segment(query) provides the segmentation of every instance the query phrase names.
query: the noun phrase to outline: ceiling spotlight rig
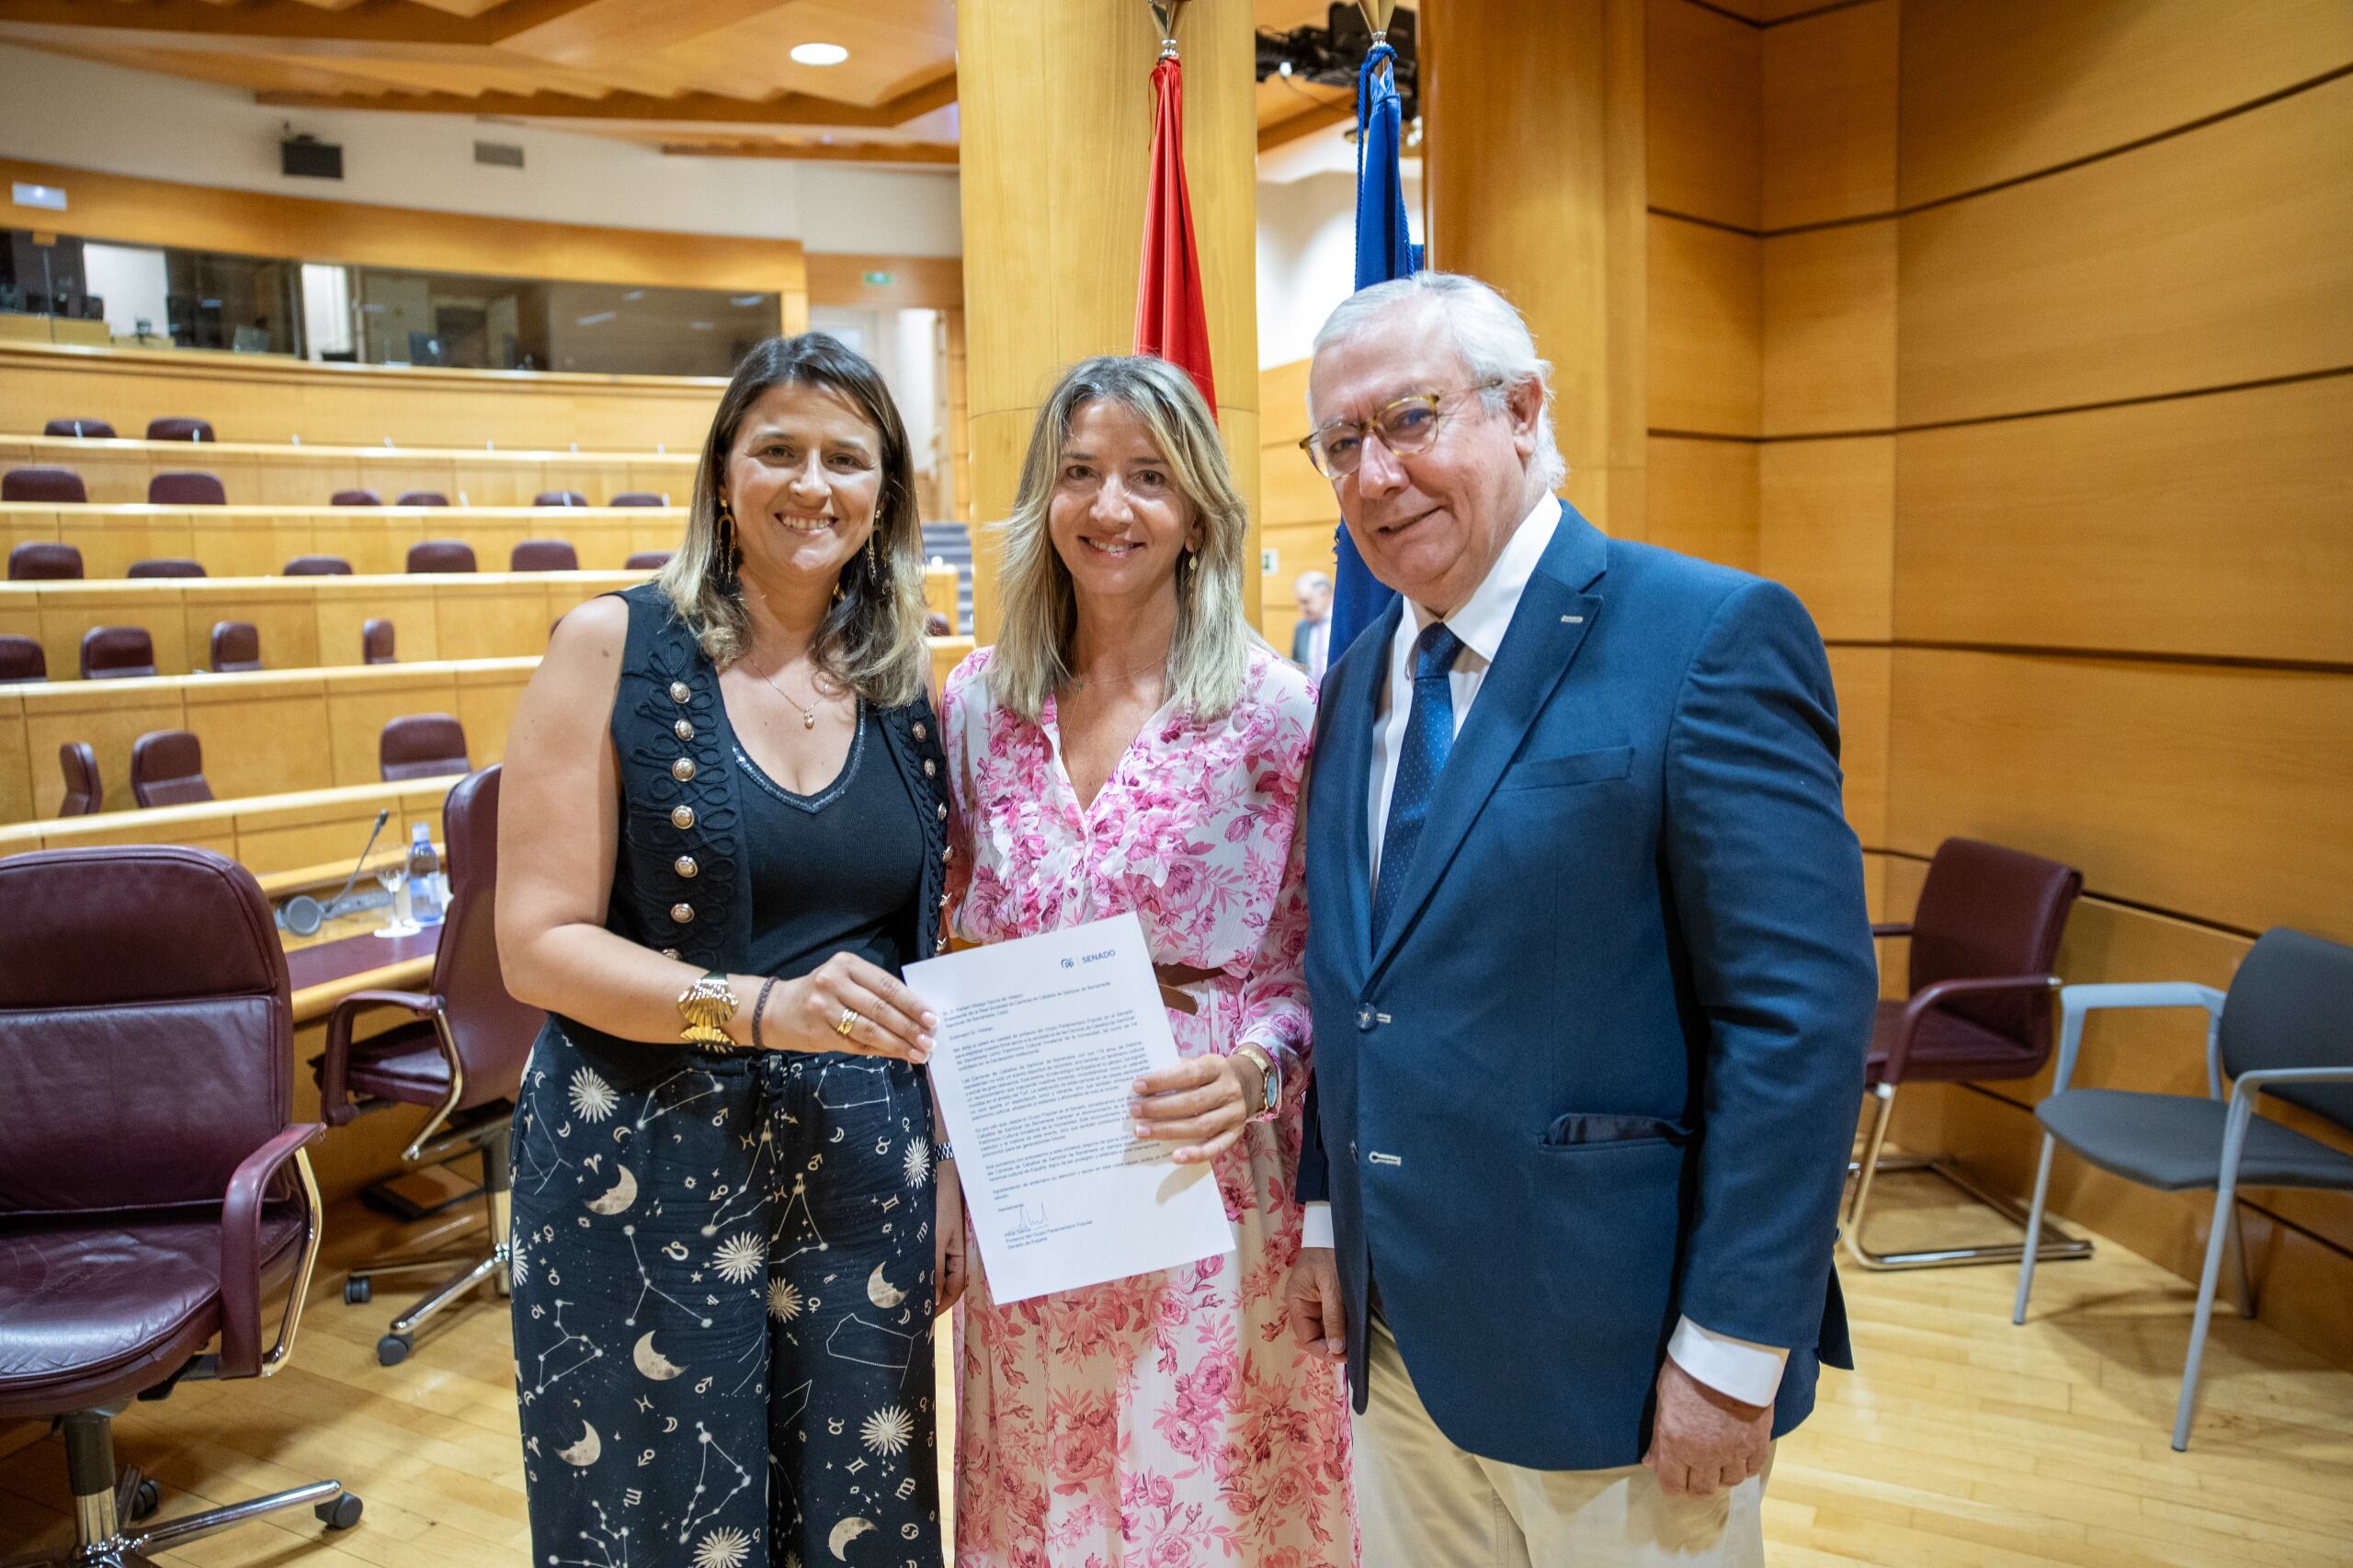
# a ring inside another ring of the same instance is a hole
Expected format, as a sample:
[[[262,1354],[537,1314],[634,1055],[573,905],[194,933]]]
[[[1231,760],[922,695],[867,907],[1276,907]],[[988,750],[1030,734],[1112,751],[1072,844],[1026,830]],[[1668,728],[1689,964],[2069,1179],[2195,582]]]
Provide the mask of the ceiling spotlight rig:
[[[1256,78],[1260,83],[1276,76],[1333,87],[1354,88],[1361,63],[1374,39],[1360,6],[1347,0],[1330,5],[1326,26],[1299,28],[1284,33],[1261,28],[1256,34]],[[1404,116],[1409,123],[1418,115],[1418,70],[1415,13],[1398,7],[1390,17],[1385,38],[1396,54],[1395,75]]]

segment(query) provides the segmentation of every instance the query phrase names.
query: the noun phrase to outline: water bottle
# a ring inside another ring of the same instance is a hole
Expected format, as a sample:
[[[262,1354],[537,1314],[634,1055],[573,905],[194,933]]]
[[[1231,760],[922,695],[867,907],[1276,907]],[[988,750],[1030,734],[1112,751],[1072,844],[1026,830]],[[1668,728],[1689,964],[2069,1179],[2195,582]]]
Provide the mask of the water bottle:
[[[411,917],[419,926],[428,926],[441,923],[443,916],[435,875],[438,869],[438,857],[429,836],[429,823],[413,823],[413,835],[407,858],[407,883],[411,906]]]

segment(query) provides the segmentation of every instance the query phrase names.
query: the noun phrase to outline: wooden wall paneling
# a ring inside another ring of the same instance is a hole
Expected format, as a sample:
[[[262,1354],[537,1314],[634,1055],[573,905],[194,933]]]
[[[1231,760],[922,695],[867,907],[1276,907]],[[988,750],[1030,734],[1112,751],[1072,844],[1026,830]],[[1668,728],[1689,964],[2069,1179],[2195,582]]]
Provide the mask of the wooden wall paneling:
[[[1896,204],[1897,85],[1902,0],[1872,0],[1768,28],[1763,31],[1761,69],[1762,225],[1767,231],[1893,211]]]
[[[17,687],[24,715],[24,730],[33,787],[33,817],[55,817],[63,795],[63,781],[55,761],[61,744],[85,741],[93,746],[107,800],[127,803],[131,800],[130,761],[137,737],[152,731],[184,728],[183,680],[159,677],[122,681],[52,683],[46,687]]]
[[[1893,652],[1883,646],[1844,644],[1826,649],[1838,707],[1845,808],[1849,824],[1865,847],[1875,848],[1886,845],[1891,749]]]
[[[90,513],[74,507],[59,507],[55,513],[60,526],[56,537],[80,551],[86,578],[123,578],[132,563],[143,559],[194,556],[193,521],[187,511],[148,508],[143,504],[104,519],[104,527],[88,526],[100,521]]]
[[[466,460],[449,454],[400,453],[387,447],[380,451],[352,452],[350,486],[373,490],[387,506],[394,505],[403,494],[420,491],[444,494],[455,506],[488,506],[529,504],[529,494],[512,499],[520,487],[511,477],[516,460],[498,460],[485,455],[480,469],[469,467],[460,474],[460,464]],[[315,481],[310,494],[298,504],[319,506],[332,498],[333,487],[319,494]]]
[[[18,686],[0,687],[0,824],[27,821],[36,816],[37,772],[58,772],[53,746],[36,766],[29,742]],[[58,787],[58,799],[63,800],[62,778]]]
[[[964,299],[961,257],[813,252],[805,260],[810,302],[816,306],[868,306],[899,308],[961,309]],[[888,273],[893,280],[885,286],[868,282],[870,273]]]
[[[439,660],[447,655],[441,650],[436,584],[447,578],[398,575],[387,577],[336,579],[337,586],[323,591],[320,599],[320,655],[323,665],[357,666],[364,663],[362,636],[367,619],[383,618],[392,621],[397,657],[410,663]]]
[[[931,667],[935,687],[944,687],[947,678],[961,662],[974,652],[976,644],[972,636],[965,634],[952,637],[936,637],[929,640]]]
[[[454,670],[457,715],[465,728],[472,767],[479,768],[502,761],[513,712],[538,663],[537,656],[528,659],[483,659],[459,664]]]
[[[2106,152],[2242,106],[2353,62],[2353,10],[2336,0],[2271,0],[2261,6],[2217,5],[2211,0],[2150,0],[2051,6],[2046,0],[1904,0],[1902,47],[1902,202],[1907,206],[1950,197]]]
[[[366,843],[376,810],[389,805],[392,811],[377,846],[409,843],[409,822],[427,821],[436,842],[441,841],[440,805],[451,780],[426,781],[422,791],[412,785],[326,790],[278,801],[240,802],[233,817],[237,860],[257,875],[355,859]]]
[[[436,657],[446,660],[494,658],[543,651],[552,619],[545,585],[531,574],[503,574],[473,582],[458,575],[433,578],[433,612],[436,624]]]
[[[1760,434],[1761,301],[1759,242],[1754,238],[1669,217],[1653,216],[1648,226],[1649,253],[1647,364],[1649,423],[1653,430],[1751,436]]]
[[[2343,594],[2353,574],[2353,375],[2113,408],[1902,434],[1902,483],[1895,500],[1895,626],[1905,640],[2088,648],[2106,651],[2353,664],[2353,624]]]
[[[259,576],[278,574],[289,561],[308,553],[335,553],[351,560],[355,572],[398,570],[399,559],[361,561],[332,542],[322,547],[317,535],[329,524],[308,509],[222,507],[185,513],[188,528],[188,555],[204,563],[210,574],[218,576]],[[96,531],[110,531],[116,526],[110,518],[93,517]]]
[[[1823,635],[1830,640],[1885,642],[1894,634],[1896,437],[1875,436],[1828,439],[1768,441],[1760,445],[1757,571],[1790,588],[1804,601]]]
[[[327,733],[327,679],[315,671],[303,673],[267,672],[212,681],[191,681],[183,689],[187,725],[202,742],[205,774],[217,798],[225,799],[327,788],[336,782],[327,745],[321,744]]]
[[[2081,866],[2093,892],[2246,930],[2290,923],[2340,941],[2353,938],[2353,910],[2343,891],[2353,877],[2353,839],[2344,832],[2346,801],[2353,798],[2353,676],[2302,670],[1900,647],[1894,659],[1888,846],[1925,856],[1949,834],[1984,837]]]
[[[1646,8],[1645,85],[1648,203],[1653,209],[1755,230],[1759,227],[1760,29],[1688,0],[1650,0]]]
[[[1762,337],[1760,411],[1762,433],[1770,436],[1890,429],[1895,419],[1897,265],[1896,224],[1892,219],[1768,237],[1762,242]]]
[[[704,288],[756,290],[799,296],[805,312],[807,269],[801,242],[559,223],[301,198],[148,179],[12,159],[0,159],[0,178],[63,187],[72,204],[65,215],[6,209],[18,226],[40,226],[101,239],[274,256],[480,275],[612,283],[674,285],[683,277]]]
[[[1755,571],[1757,558],[1757,443],[1745,441],[1656,437],[1651,437],[1648,462],[1650,490],[1643,540],[1742,570]]]
[[[2353,144],[2353,77],[2343,77],[2255,110],[2074,169],[1907,216],[1901,221],[1899,415],[1906,426],[2152,396],[2337,369],[2353,363],[2353,179],[2317,177],[2311,149]]]

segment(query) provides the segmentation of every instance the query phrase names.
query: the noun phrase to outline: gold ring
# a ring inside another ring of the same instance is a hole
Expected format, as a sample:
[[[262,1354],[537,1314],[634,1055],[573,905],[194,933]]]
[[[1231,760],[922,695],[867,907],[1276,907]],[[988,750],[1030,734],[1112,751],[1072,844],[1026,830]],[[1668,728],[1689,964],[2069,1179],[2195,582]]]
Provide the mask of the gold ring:
[[[852,1034],[860,1017],[852,1007],[845,1006],[835,1027],[837,1033],[846,1038]]]

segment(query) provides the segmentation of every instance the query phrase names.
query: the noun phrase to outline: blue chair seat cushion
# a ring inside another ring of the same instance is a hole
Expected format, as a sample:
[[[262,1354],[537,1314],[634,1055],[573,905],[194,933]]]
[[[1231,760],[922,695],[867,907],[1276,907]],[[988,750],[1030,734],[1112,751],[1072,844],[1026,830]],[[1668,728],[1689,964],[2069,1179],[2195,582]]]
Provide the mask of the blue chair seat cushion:
[[[2036,1108],[2036,1116],[2056,1139],[2094,1165],[2144,1186],[2165,1191],[2212,1189],[2219,1186],[2228,1103],[2209,1098],[2101,1089],[2077,1089],[2049,1096]],[[2237,1179],[2241,1187],[2284,1187],[2353,1189],[2353,1157],[2257,1114],[2250,1123]]]

